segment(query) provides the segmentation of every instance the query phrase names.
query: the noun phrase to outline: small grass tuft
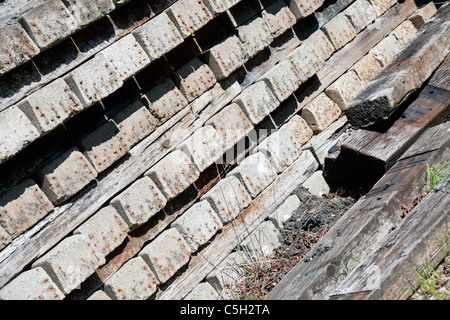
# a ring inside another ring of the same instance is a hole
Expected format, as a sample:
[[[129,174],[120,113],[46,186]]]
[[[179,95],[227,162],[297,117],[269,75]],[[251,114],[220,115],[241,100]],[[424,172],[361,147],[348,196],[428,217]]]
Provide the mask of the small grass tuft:
[[[440,183],[438,182],[444,181],[448,184],[450,184],[450,183],[447,179],[446,181],[446,177],[450,172],[450,163],[445,163],[447,164],[439,165],[437,164],[433,165],[427,164],[427,179],[425,184],[428,188],[427,192],[428,191],[430,191],[434,189]]]

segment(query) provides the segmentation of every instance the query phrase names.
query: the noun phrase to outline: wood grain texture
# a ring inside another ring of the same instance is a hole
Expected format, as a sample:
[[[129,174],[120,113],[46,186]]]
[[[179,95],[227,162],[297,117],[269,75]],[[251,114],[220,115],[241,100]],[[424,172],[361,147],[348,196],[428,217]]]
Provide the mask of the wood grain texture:
[[[440,131],[440,139],[435,139],[436,145],[430,148],[431,151],[414,155],[396,163],[373,187],[364,197],[360,198],[356,204],[350,209],[344,215],[311,250],[297,266],[290,271],[268,295],[267,299],[281,300],[294,299],[328,299],[338,287],[340,278],[338,276],[344,272],[343,260],[351,258],[361,260],[387,236],[392,228],[398,225],[400,218],[398,212],[401,205],[411,203],[422,190],[426,174],[426,163],[432,163],[449,157],[450,140],[446,131]],[[419,142],[423,144],[423,140]]]

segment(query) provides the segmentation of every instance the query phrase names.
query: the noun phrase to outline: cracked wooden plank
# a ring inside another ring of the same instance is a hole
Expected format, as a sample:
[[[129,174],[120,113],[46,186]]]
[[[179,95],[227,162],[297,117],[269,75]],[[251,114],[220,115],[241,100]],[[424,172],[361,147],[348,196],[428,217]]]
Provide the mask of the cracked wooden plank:
[[[201,250],[192,257],[187,269],[165,290],[157,293],[157,299],[162,300],[173,300],[182,299],[216,267],[235,247],[276,209],[280,203],[290,195],[295,189],[300,184],[313,174],[318,167],[318,163],[310,151],[305,150],[300,156],[292,165],[276,178],[274,182],[270,185],[255,198],[250,206],[243,210],[238,217],[223,228],[222,232],[218,234],[212,243]]]

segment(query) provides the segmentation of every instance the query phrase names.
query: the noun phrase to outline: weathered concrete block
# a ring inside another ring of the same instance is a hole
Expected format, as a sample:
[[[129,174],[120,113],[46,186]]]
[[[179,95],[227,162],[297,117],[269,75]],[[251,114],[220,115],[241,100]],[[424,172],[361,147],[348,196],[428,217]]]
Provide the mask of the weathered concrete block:
[[[211,165],[221,157],[225,151],[224,148],[225,143],[223,139],[216,130],[210,125],[205,125],[205,126],[195,131],[190,137],[180,144],[179,149],[184,151],[194,163],[200,172],[201,172]]]
[[[253,126],[240,107],[236,103],[232,103],[224,108],[209,120],[206,123],[206,125],[211,125],[214,127],[224,140],[224,149],[227,150],[234,146],[234,145],[248,134],[253,128]]]
[[[17,105],[27,116],[41,133],[49,132],[61,124],[71,116],[84,109],[84,106],[75,94],[70,89],[64,80],[60,79],[57,79],[29,96],[22,102]]]
[[[16,106],[14,105],[0,112],[0,163],[4,162],[18,153],[24,148],[39,137],[39,133],[37,129],[21,110]]]
[[[38,171],[37,176],[43,191],[54,205],[58,205],[71,197],[80,191],[98,176],[95,169],[77,148],[71,148],[43,168]]]
[[[206,200],[210,203],[211,207],[216,211],[223,224],[227,223],[237,217],[241,211],[251,203],[251,198],[239,180],[234,176],[228,176],[220,181],[200,199],[201,201]]]
[[[380,64],[377,59],[375,59],[373,55],[370,53],[368,53],[355,64],[352,66],[350,70],[353,70],[362,81],[366,84],[370,81],[376,77],[376,75],[380,72],[382,68]]]
[[[271,42],[273,38],[269,29],[264,21],[261,17],[256,17],[246,22],[237,28],[237,34],[240,40],[244,45],[246,49],[248,54],[248,58],[251,58],[268,46]]]
[[[308,16],[313,13],[319,8],[321,7],[324,2],[324,0],[289,0],[285,2],[287,2],[289,6],[290,11],[291,11],[297,20]]]
[[[300,82],[300,78],[297,72],[295,67],[289,59],[285,59],[280,62],[272,68],[265,74],[262,76],[262,80],[266,83],[278,100],[281,102],[288,98],[291,94],[299,88]]]
[[[180,0],[167,9],[167,13],[173,22],[180,32],[183,38],[185,38],[189,36],[193,33],[198,30],[211,20],[212,20],[213,16],[203,3],[201,0]]]
[[[94,246],[87,235],[80,234],[78,235],[73,235],[63,240],[47,253],[32,264],[32,268],[42,267],[57,285],[61,291],[66,295],[76,288],[100,266],[105,263],[105,259]]]
[[[128,34],[102,51],[102,53],[105,58],[112,67],[120,79],[124,81],[129,78],[130,78],[138,72],[150,64],[151,60],[132,34]]]
[[[100,210],[74,231],[74,234],[83,234],[87,235],[95,248],[105,257],[121,244],[126,237],[129,230],[129,228],[125,221],[121,218],[117,211],[111,206],[106,206]]]
[[[87,107],[104,98],[122,86],[123,82],[113,68],[102,54],[98,53],[95,57],[81,65],[67,75],[64,79],[68,84],[72,91],[74,91]]]
[[[220,300],[220,297],[216,290],[207,282],[202,282],[197,285],[183,300]]]
[[[217,15],[224,12],[233,6],[241,1],[242,0],[203,0],[204,3],[210,11],[216,15]]]
[[[329,194],[330,188],[323,176],[323,172],[319,170],[320,171],[317,171],[306,180],[302,185],[304,187],[312,194],[321,197],[325,194]]]
[[[292,27],[296,22],[296,18],[289,9],[289,7],[281,0],[277,0],[262,11],[262,17],[268,27],[270,31],[272,36],[275,38],[279,36]]]
[[[150,20],[133,31],[133,34],[137,40],[147,53],[152,61],[160,57],[174,48],[184,41],[178,30],[165,12],[163,12]]]
[[[344,111],[349,103],[359,94],[364,87],[364,83],[356,74],[352,69],[340,77],[332,84],[325,90],[325,94],[333,101]]]
[[[192,183],[196,181],[199,176],[199,172],[196,167],[186,154],[181,150],[174,150],[166,156],[149,170],[145,174],[153,180],[166,198],[168,200],[173,198],[189,187]]]
[[[0,224],[0,250],[1,250],[7,246],[8,244],[12,242],[12,238]]]
[[[0,223],[9,234],[14,238],[15,238],[31,227],[42,218],[53,210],[53,205],[39,188],[33,180],[27,178],[0,196]]]
[[[288,130],[291,133],[295,140],[297,144],[301,146],[311,139],[313,135],[313,130],[309,127],[307,123],[302,117],[298,115],[294,115],[287,123],[284,124],[279,128]]]
[[[301,205],[301,201],[299,199],[296,195],[291,195],[281,204],[278,207],[269,217],[269,220],[273,223],[276,228],[281,229],[283,228],[283,223],[287,221],[299,207]]]
[[[229,176],[234,174],[241,182],[246,188],[251,197],[254,198],[271,183],[275,179],[277,175],[276,170],[272,166],[270,162],[263,153],[258,152],[249,156],[242,161],[236,168],[229,172]]]
[[[251,260],[260,259],[269,256],[276,248],[280,246],[279,236],[279,232],[271,221],[265,221],[258,226],[251,234],[238,245],[240,249],[247,258]]]
[[[301,111],[301,116],[312,130],[314,134],[318,134],[328,127],[333,122],[338,119],[342,112],[338,105],[326,96],[325,93],[321,93],[313,100],[304,107]]]
[[[125,138],[114,122],[110,120],[96,129],[92,132],[80,140],[80,148],[92,164],[97,172],[102,172],[127,153],[129,149],[129,145],[127,145]]]
[[[325,61],[335,52],[335,48],[321,29],[318,29],[305,40],[304,40],[303,44],[308,44],[313,47],[313,52],[316,54],[320,61]]]
[[[294,50],[285,58],[290,60],[296,69],[297,74],[299,79],[302,83],[311,77],[324,66],[324,61],[314,48],[313,44],[307,43],[302,43],[299,47]]]
[[[434,2],[429,2],[429,3],[419,9],[413,14],[409,17],[409,19],[417,30],[421,29],[426,22],[433,17],[436,12],[437,12],[437,8]]]
[[[35,43],[42,49],[47,48],[59,41],[60,41],[72,34],[79,28],[79,24],[62,2],[58,1],[47,1],[34,8],[24,13],[19,20]]]
[[[273,94],[268,85],[265,81],[258,81],[245,89],[242,93],[232,101],[237,104],[241,107],[245,114],[252,123],[256,125],[262,120],[269,114],[278,107],[280,103],[274,94]],[[268,80],[269,79],[273,81],[276,79],[274,74],[273,76],[269,74]]]
[[[243,65],[248,59],[246,48],[244,46],[240,41],[238,37],[233,35],[229,37],[220,43],[211,48],[205,55],[206,61],[212,71],[217,79],[218,80],[222,80],[226,78],[233,72]]]
[[[337,15],[322,27],[323,32],[326,34],[330,41],[332,43],[336,50],[338,50],[344,46],[349,42],[356,36],[356,32],[351,23],[344,13],[341,13]]]
[[[418,31],[414,25],[410,20],[406,20],[393,30],[391,34],[394,35],[400,46],[405,46],[408,42],[408,41],[414,37],[414,36]]]
[[[111,300],[111,298],[102,290],[97,290],[88,298],[86,300],[100,301],[107,300]]]
[[[149,108],[160,123],[164,123],[188,104],[187,100],[176,86],[170,78],[166,78],[155,86],[145,93],[145,96],[148,100],[150,104]]]
[[[397,3],[397,0],[369,0],[373,6],[378,16],[382,15],[384,13],[391,7]]]
[[[373,7],[368,0],[357,0],[343,11],[351,23],[357,33],[358,33],[367,27],[371,23],[376,19],[377,15]]]
[[[382,40],[373,48],[368,52],[378,61],[382,68],[383,68],[390,63],[401,49],[401,47],[394,35],[389,35]]]
[[[113,300],[146,300],[152,296],[152,294],[156,292],[157,286],[157,281],[146,262],[139,256],[138,256],[129,260],[114,274],[107,280],[106,279],[104,290]]]
[[[162,233],[148,245],[143,248],[139,254],[150,267],[159,282],[160,283],[164,283],[168,280],[182,267],[189,261],[190,255],[190,248],[188,244],[175,228],[170,228]]]
[[[43,268],[37,267],[21,273],[9,283],[0,290],[0,300],[62,300],[65,296],[44,270]]]
[[[0,29],[0,75],[4,74],[22,64],[38,54],[40,50],[39,49],[26,32],[18,23],[4,25]]]
[[[173,75],[174,81],[178,87],[181,93],[184,95],[188,102],[192,102],[194,100],[209,89],[214,86],[217,81],[213,73],[207,64],[204,64],[200,59],[196,57],[175,71]]]
[[[111,200],[111,204],[118,212],[128,225],[131,230],[132,230],[146,222],[166,205],[166,199],[153,181],[149,177],[145,176],[135,182],[123,192]]]
[[[198,248],[207,243],[223,226],[219,218],[212,208],[208,201],[204,200],[195,204],[174,221],[171,226],[177,230],[184,238],[188,244],[192,252],[196,252]]]
[[[234,284],[248,275],[245,269],[246,267],[246,258],[242,251],[234,251],[227,256],[221,263],[217,265],[215,269],[206,277],[206,281],[216,290],[220,292],[228,286]]]
[[[62,0],[70,12],[73,16],[78,22],[81,27],[83,27],[105,16],[114,10],[115,6],[112,0]]]
[[[126,141],[126,144],[131,147],[138,143],[150,134],[156,127],[158,123],[157,119],[155,118],[145,106],[141,100],[136,100],[122,109],[111,118],[116,124]]]
[[[278,130],[265,139],[256,147],[256,151],[262,153],[270,160],[273,167],[277,173],[280,173],[287,169],[299,156],[301,152],[301,145],[297,143],[296,139],[290,131],[285,128]]]

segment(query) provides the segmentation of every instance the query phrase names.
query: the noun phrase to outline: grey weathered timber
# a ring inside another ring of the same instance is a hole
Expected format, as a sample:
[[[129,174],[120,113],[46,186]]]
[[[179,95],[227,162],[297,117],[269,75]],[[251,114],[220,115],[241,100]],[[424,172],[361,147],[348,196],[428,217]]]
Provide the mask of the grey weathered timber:
[[[439,123],[449,115],[450,111],[450,92],[430,86],[426,86],[422,91],[418,98],[406,109],[402,115],[387,131],[382,133],[370,130],[358,129],[353,137],[342,144],[341,148],[346,149],[344,154],[355,153],[359,157],[367,157],[371,161],[377,162],[382,165],[384,170],[388,169],[401,155],[423,132],[429,126]]]
[[[401,218],[397,212],[402,204],[409,205],[421,192],[424,184],[426,173],[426,164],[444,161],[448,162],[450,142],[449,136],[446,131],[440,131],[440,139],[433,140],[434,145],[428,145],[428,150],[408,157],[399,161],[380,179],[366,195],[359,199],[355,205],[347,211],[327,233],[307,254],[278,284],[268,295],[267,299],[281,300],[292,299],[326,299],[334,292],[339,284],[340,275],[346,271],[342,262],[350,261],[348,268],[354,268],[357,264],[353,259],[361,261],[372,249],[378,245],[389,232],[391,228],[398,225]],[[415,142],[423,145],[423,140]]]
[[[426,24],[423,29],[410,44],[410,45],[397,55],[391,63],[374,79],[367,86],[347,107],[345,112],[350,123],[356,128],[367,127],[382,121],[388,119],[411,94],[418,90],[444,59],[450,50],[450,4],[447,3],[440,8],[433,19]]]
[[[405,219],[402,224],[371,252],[351,274],[344,280],[330,299],[337,300],[351,300],[355,299],[374,300],[400,300],[407,299],[415,288],[421,283],[415,271],[428,264],[433,268],[442,260],[445,247],[445,237],[450,226],[448,217],[446,214],[449,206],[450,192],[448,185],[443,181],[440,186],[423,200]]]
[[[447,56],[441,64],[435,71],[430,79],[427,85],[450,91],[450,54],[447,54]]]
[[[317,163],[310,151],[304,151],[296,161],[287,169],[281,174],[264,190],[255,198],[250,206],[243,210],[235,220],[225,226],[212,243],[199,251],[197,255],[193,256],[186,269],[183,274],[176,278],[169,288],[157,294],[156,299],[161,300],[175,300],[183,298],[215,268],[233,249],[238,244],[264,221],[292,192],[301,183],[311,176],[318,167]]]
[[[332,147],[336,145],[343,139],[345,131],[348,127],[348,123],[345,115],[343,115],[322,132],[312,137],[303,147],[303,149],[310,149],[315,155],[321,165],[323,165],[325,157],[328,155],[329,151]]]
[[[428,263],[434,268],[441,261],[446,251],[446,237],[448,237],[450,225],[449,213],[450,203],[450,186],[447,182],[443,181],[424,198],[382,242],[378,244],[342,282],[330,298],[341,300],[355,299],[400,300],[407,299],[419,283],[419,279],[414,271]],[[424,133],[418,146],[412,150],[416,153],[422,152],[429,146],[429,142],[433,137],[442,138],[450,128],[450,121],[441,125],[431,128]]]

